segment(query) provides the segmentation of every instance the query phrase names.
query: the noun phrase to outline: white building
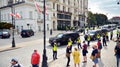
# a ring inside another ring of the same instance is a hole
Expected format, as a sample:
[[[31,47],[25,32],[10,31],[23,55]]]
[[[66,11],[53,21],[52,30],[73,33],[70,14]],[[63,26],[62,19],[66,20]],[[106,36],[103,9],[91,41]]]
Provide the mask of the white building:
[[[47,10],[48,15],[46,15],[46,30],[51,30],[49,29],[57,30],[59,28],[65,28],[66,26],[73,27],[80,27],[85,25],[87,21],[88,4],[88,0],[46,0],[46,4]],[[13,6],[14,10],[15,8],[15,13],[19,13],[21,15],[21,19],[16,19],[15,22],[16,30],[17,28],[20,32],[23,29],[32,29],[37,32],[38,31],[42,31],[43,29],[43,14],[38,14],[34,5],[33,0],[0,0],[0,21],[5,22],[12,23],[12,19],[10,15],[9,15],[11,11],[11,9],[12,8],[8,7],[8,3],[9,1],[13,1],[13,4],[18,3],[20,4],[18,4]],[[43,11],[43,0],[36,0],[39,4],[42,11]]]
[[[38,14],[38,12],[36,10],[33,0],[13,0],[13,4],[15,4],[19,2],[19,4],[15,5],[13,5],[13,7],[15,11],[15,13],[19,13],[21,15],[21,19],[16,19],[15,22],[16,30],[17,28],[20,32],[22,29],[33,29],[36,33],[38,31],[42,31],[43,29],[43,14],[41,13],[42,14]],[[12,17],[10,15],[11,11],[11,7],[8,7],[8,2],[11,0],[0,0],[0,12],[1,16],[0,14],[1,18],[1,21],[4,22],[12,23]],[[51,25],[50,26],[51,17],[50,19],[51,15],[49,14],[53,14],[48,10],[51,8],[47,7],[47,11],[48,15],[46,15],[46,30],[49,30]],[[41,0],[37,0],[38,2],[40,5],[41,10],[43,11],[42,7],[43,9],[43,3],[38,1],[40,1]]]

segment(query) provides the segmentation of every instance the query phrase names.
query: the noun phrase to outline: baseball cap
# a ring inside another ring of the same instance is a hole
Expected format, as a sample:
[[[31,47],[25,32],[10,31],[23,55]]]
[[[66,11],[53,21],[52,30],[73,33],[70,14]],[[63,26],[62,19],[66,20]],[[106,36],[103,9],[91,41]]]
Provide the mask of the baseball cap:
[[[15,62],[18,63],[18,60],[16,58],[12,58],[11,61],[11,62]]]

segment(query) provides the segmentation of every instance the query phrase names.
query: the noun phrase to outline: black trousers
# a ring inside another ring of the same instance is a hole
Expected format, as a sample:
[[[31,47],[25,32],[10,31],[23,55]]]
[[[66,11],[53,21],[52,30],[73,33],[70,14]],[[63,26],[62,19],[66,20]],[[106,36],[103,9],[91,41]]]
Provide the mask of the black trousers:
[[[67,62],[67,66],[69,66],[70,60],[70,56],[66,58],[69,60]]]
[[[71,44],[70,49],[72,52],[72,46]]]
[[[88,41],[88,46],[90,46],[90,41]]]
[[[32,67],[39,67],[39,65],[37,63],[36,65],[32,65]]]
[[[110,40],[112,40],[113,35],[111,35]]]
[[[57,59],[57,51],[53,51],[53,60]]]
[[[78,43],[78,49],[81,48],[82,50],[81,43]]]
[[[107,46],[106,41],[103,41],[103,46]]]

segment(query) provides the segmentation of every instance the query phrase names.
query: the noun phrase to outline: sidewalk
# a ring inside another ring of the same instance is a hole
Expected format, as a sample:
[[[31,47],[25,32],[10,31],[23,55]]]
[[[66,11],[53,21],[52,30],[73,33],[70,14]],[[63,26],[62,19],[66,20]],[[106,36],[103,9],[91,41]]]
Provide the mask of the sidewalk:
[[[102,55],[101,58],[102,56],[101,61],[99,58],[99,62],[97,66],[98,67],[116,67],[116,59],[114,55],[114,50],[115,44],[112,40],[111,42],[109,42],[107,47],[103,47],[102,51]],[[58,59],[54,61],[52,61],[49,63],[49,67],[66,67],[67,59],[65,56],[65,52],[63,55],[59,56],[58,55]],[[92,67],[93,65],[93,63],[91,59],[90,60],[91,51],[92,53],[92,49],[90,46],[88,50],[89,50],[87,57],[89,57],[87,59],[87,63],[82,63],[83,57],[81,52],[83,51],[80,51],[81,55],[80,62],[81,60],[80,65],[80,67]],[[74,67],[74,65],[72,55],[71,56],[70,67]]]

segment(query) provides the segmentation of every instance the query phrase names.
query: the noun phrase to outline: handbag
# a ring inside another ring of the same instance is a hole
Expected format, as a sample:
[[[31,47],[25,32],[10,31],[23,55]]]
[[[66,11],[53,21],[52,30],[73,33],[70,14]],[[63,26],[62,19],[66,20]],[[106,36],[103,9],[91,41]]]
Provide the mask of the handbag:
[[[95,58],[95,57],[91,55],[90,58],[92,60],[96,59]]]
[[[70,57],[70,54],[68,53],[66,53],[66,57]]]

